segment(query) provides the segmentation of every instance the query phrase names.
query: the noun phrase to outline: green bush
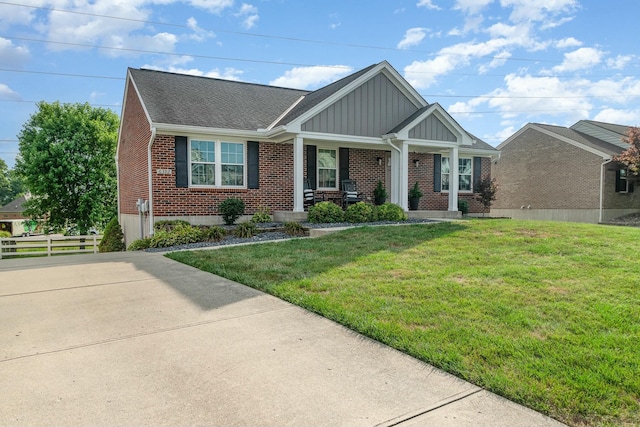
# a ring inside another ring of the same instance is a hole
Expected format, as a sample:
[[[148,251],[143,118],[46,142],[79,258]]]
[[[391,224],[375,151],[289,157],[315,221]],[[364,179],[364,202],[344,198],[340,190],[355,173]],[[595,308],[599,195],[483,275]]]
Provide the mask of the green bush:
[[[206,240],[211,241],[219,241],[223,239],[226,235],[226,232],[222,227],[218,226],[213,226],[209,228],[204,232],[204,233]]]
[[[462,199],[459,199],[458,202],[458,211],[462,212],[462,215],[467,215],[469,211],[469,206],[467,201]]]
[[[124,243],[124,236],[121,228],[118,221],[117,217],[114,217],[107,225],[103,234],[102,240],[100,242],[98,248],[99,252],[110,252],[123,251],[127,248]]]
[[[179,224],[174,227],[172,231],[165,231],[163,230],[157,231],[151,239],[150,247],[155,248],[160,248],[199,242],[204,240],[205,234],[201,228],[183,224]]]
[[[371,205],[364,202],[357,202],[357,203],[349,205],[346,210],[344,216],[346,221],[350,223],[360,223],[375,221],[374,210]]]
[[[221,202],[218,209],[222,216],[223,220],[226,225],[233,225],[238,218],[243,214],[245,208],[245,204],[243,200],[236,198],[229,198]]]
[[[171,231],[175,226],[180,225],[189,225],[191,224],[187,221],[183,220],[160,220],[162,221],[157,221],[154,225],[154,230],[157,231],[163,230],[164,231]]]
[[[7,231],[0,231],[0,238],[9,238],[11,237],[11,233]]]
[[[257,212],[252,216],[251,222],[256,223],[267,223],[271,222],[271,217],[269,214],[269,209],[265,207],[261,207],[263,208],[259,208]]]
[[[291,236],[301,236],[305,235],[305,232],[304,228],[300,223],[296,222],[285,222],[284,225],[284,229],[285,233]]]
[[[151,247],[151,238],[141,238],[143,239],[138,239],[133,241],[126,250],[130,251],[134,251],[143,250]]]
[[[327,201],[323,201],[309,207],[308,216],[308,221],[312,223],[329,223],[344,222],[344,213],[340,207],[334,203]]]
[[[377,206],[375,212],[377,220],[382,221],[391,221],[395,222],[402,221],[406,221],[408,217],[407,213],[398,205],[391,203],[387,202],[379,206]]]
[[[240,223],[234,230],[234,235],[239,238],[250,238],[255,235],[257,231],[257,227],[255,223],[251,222]]]

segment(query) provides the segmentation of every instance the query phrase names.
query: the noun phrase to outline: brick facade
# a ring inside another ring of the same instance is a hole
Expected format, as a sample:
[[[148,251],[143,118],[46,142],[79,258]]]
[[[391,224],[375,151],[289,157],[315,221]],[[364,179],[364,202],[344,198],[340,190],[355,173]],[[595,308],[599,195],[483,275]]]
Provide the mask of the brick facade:
[[[139,198],[148,199],[149,192],[148,185],[148,146],[151,136],[150,124],[131,81],[127,89],[121,126],[118,150],[118,177],[119,185],[118,189],[120,214],[138,214],[136,202]]]
[[[600,209],[600,186],[601,166],[604,161],[602,157],[548,135],[534,129],[527,129],[515,139],[501,149],[501,156],[493,168],[493,176],[498,180],[500,187],[493,207],[497,209],[539,209],[575,210],[580,209]],[[615,192],[615,172],[613,165],[605,166],[604,209],[628,209],[639,205],[640,199],[637,192],[627,194]]]

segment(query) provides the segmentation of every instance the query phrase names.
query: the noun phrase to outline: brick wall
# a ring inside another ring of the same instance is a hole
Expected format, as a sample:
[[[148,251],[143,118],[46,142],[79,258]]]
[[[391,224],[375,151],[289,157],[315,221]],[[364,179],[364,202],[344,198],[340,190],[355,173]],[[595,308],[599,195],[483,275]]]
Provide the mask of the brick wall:
[[[225,189],[203,188],[176,188],[175,181],[175,162],[174,135],[157,135],[152,148],[153,192],[153,204],[154,216],[195,216],[218,215],[218,207],[221,202],[230,197],[241,198],[245,203],[245,214],[252,214],[262,207],[269,207],[271,215],[276,210],[293,211],[293,145],[262,142],[259,145],[260,168],[259,173],[259,189]],[[164,169],[172,171],[170,175],[158,174],[157,169]]]
[[[493,207],[500,209],[519,209],[523,206],[533,209],[595,209],[599,207],[600,170],[602,161],[601,157],[547,135],[534,129],[528,129],[502,149],[501,157],[493,168],[493,176],[498,179],[500,187]]]
[[[419,187],[423,194],[419,204],[419,210],[448,210],[449,192],[434,192],[434,155],[426,153],[409,153],[409,159],[408,181],[409,189],[411,189],[417,181]],[[479,201],[475,200],[474,193],[458,192],[458,199],[466,200],[469,206],[469,213],[483,213],[488,212]],[[491,158],[482,158],[481,174],[483,178],[491,176]],[[418,166],[414,166],[414,160],[418,160]]]
[[[120,137],[118,151],[118,166],[120,213],[125,214],[138,214],[136,202],[139,198],[148,199],[149,192],[148,187],[148,172],[147,149],[151,134],[150,126],[133,85],[129,82],[121,125]]]

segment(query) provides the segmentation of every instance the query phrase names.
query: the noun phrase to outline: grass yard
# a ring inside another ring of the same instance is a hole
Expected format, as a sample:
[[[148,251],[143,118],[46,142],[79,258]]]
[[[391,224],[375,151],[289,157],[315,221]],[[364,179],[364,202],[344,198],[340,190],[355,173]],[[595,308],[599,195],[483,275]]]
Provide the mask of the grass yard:
[[[640,425],[640,229],[582,224],[501,220],[473,220],[465,222],[357,228],[315,239],[305,239],[204,251],[170,253],[168,257],[262,290],[320,314],[466,380],[574,426],[593,425]]]

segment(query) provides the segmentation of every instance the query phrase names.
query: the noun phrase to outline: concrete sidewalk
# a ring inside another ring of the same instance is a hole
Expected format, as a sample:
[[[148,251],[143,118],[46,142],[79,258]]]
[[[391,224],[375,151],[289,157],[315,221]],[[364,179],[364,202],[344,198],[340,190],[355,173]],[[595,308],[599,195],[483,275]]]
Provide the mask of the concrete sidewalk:
[[[3,396],[0,400],[0,425],[213,425],[236,426],[497,426],[560,426],[556,421],[508,401],[299,308],[255,290],[175,262],[157,254],[137,253],[64,256],[0,261],[0,382]]]

